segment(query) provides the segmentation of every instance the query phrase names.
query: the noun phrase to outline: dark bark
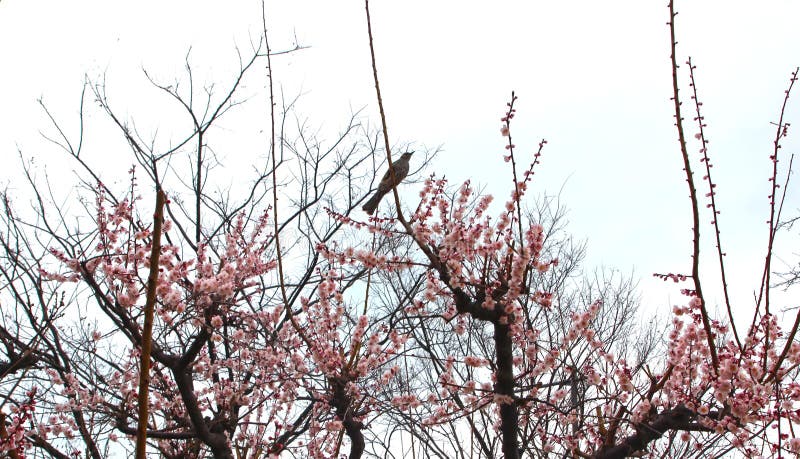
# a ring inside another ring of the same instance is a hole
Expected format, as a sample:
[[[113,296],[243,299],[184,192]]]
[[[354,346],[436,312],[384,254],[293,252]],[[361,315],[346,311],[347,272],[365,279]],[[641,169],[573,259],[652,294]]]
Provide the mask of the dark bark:
[[[365,447],[365,440],[363,432],[364,424],[354,418],[355,403],[347,389],[349,378],[341,376],[330,378],[329,382],[331,386],[331,397],[330,404],[335,410],[337,418],[341,421],[346,434],[350,440],[351,444],[351,448],[349,459],[360,459],[364,453]]]
[[[33,434],[28,437],[31,441],[32,445],[43,450],[53,458],[58,459],[71,459],[68,455],[63,453],[57,449],[51,444],[43,438],[37,434]]]
[[[513,347],[508,324],[494,323],[494,334],[497,370],[496,374],[495,393],[508,399],[499,403],[500,416],[501,420],[502,450],[505,459],[519,459],[518,432],[518,409],[513,400],[515,383],[514,378]]]
[[[647,422],[636,425],[635,432],[615,445],[603,447],[591,458],[596,459],[623,459],[643,450],[652,442],[660,438],[669,430],[684,431],[708,431],[709,429],[697,423],[697,415],[682,404],[654,416]]]
[[[209,447],[215,459],[234,459],[233,453],[228,443],[227,436],[223,433],[210,429],[200,409],[193,383],[191,370],[181,367],[172,370],[174,377],[188,415],[192,422],[198,438]]]
[[[33,367],[38,363],[39,357],[34,355],[33,352],[27,350],[21,354],[16,354],[12,348],[9,354],[9,362],[0,362],[0,377],[4,377],[16,372]]]

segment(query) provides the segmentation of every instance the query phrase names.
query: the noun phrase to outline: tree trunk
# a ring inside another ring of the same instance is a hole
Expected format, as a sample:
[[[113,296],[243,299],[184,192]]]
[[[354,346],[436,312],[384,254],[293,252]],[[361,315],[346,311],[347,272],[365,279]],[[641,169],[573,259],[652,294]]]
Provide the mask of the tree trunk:
[[[518,409],[516,404],[513,400],[514,394],[514,387],[513,348],[508,325],[494,323],[494,333],[497,370],[495,388],[495,393],[506,399],[500,405],[502,444],[503,458],[508,459],[519,459],[518,434]]]

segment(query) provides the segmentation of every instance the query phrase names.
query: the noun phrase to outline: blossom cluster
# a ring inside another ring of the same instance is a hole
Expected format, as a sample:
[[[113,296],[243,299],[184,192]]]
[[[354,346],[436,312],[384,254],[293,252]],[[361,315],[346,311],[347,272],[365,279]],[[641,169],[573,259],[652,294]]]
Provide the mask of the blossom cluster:
[[[277,261],[268,257],[273,239],[269,231],[268,213],[264,212],[254,220],[238,214],[219,239],[201,242],[188,257],[177,245],[161,243],[156,288],[155,356],[151,367],[150,408],[158,427],[167,430],[179,430],[189,422],[186,403],[173,372],[182,358],[190,352],[189,343],[207,335],[206,345],[187,363],[193,382],[194,400],[201,412],[209,414],[235,410],[245,413],[232,440],[242,444],[265,444],[269,432],[262,426],[286,423],[307,368],[298,337],[283,321],[285,310],[284,304],[259,304],[263,291],[263,277],[274,270]],[[85,281],[106,310],[111,313],[117,326],[104,332],[91,331],[93,346],[119,347],[121,330],[130,341],[128,352],[114,352],[113,370],[104,375],[106,382],[117,389],[111,393],[103,393],[74,373],[50,371],[51,381],[64,401],[56,406],[50,422],[41,424],[39,435],[73,437],[78,428],[70,413],[90,409],[96,412],[107,412],[125,425],[134,419],[139,381],[139,358],[141,323],[137,320],[144,305],[153,241],[152,230],[137,218],[136,198],[110,203],[100,189],[97,200],[97,235],[94,245],[71,257],[57,250],[50,251],[67,271],[63,273],[43,272],[52,281]],[[163,234],[168,235],[173,226],[167,221],[162,227]],[[180,448],[164,441],[165,451]]]
[[[27,391],[25,400],[21,403],[10,408],[10,415],[1,414],[0,419],[5,424],[3,427],[3,435],[0,439],[0,453],[8,453],[13,452],[15,456],[24,459],[26,450],[30,445],[27,437],[28,431],[27,423],[31,421],[36,410],[36,387]]]

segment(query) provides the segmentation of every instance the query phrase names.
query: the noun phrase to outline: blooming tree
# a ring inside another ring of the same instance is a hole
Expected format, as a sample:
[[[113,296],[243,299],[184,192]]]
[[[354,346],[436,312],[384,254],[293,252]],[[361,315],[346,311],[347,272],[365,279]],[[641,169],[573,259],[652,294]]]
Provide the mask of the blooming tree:
[[[25,165],[33,196],[33,212],[19,212],[11,195],[4,193],[2,274],[8,288],[4,290],[4,321],[1,332],[5,350],[2,377],[9,423],[3,447],[21,454],[26,450],[59,458],[78,454],[98,458],[132,451],[139,421],[140,361],[146,340],[143,308],[151,290],[155,301],[148,376],[149,406],[144,424],[149,447],[166,457],[265,457],[286,454],[317,457],[337,456],[345,431],[352,445],[358,445],[363,416],[374,409],[374,402],[361,397],[391,375],[392,357],[404,338],[385,324],[357,311],[344,296],[367,273],[340,269],[316,252],[318,243],[349,239],[348,228],[324,212],[327,207],[345,215],[357,209],[372,185],[366,177],[380,167],[370,135],[356,114],[329,147],[305,125],[298,122],[295,141],[284,138],[272,150],[276,161],[245,182],[228,183],[217,167],[212,139],[221,131],[216,127],[241,101],[237,95],[243,85],[265,75],[253,75],[254,64],[270,56],[264,49],[256,49],[226,93],[210,93],[207,107],[192,106],[193,92],[209,89],[155,84],[184,110],[192,128],[163,151],[141,141],[111,107],[103,85],[87,87],[129,146],[134,165],[124,186],[105,180],[89,154],[52,118],[65,153],[75,164],[86,186],[77,189],[83,208],[77,211],[51,199],[59,193],[37,179],[35,168]],[[155,239],[150,187],[140,186],[141,177],[167,193],[159,242]],[[151,264],[158,269],[154,287],[147,287]],[[295,116],[288,102],[283,111],[284,123]],[[230,189],[241,185],[242,195],[229,194]],[[193,170],[191,180],[185,180],[184,170]],[[269,195],[280,187],[280,200]],[[30,390],[36,393],[35,404],[30,402]]]
[[[252,76],[255,63],[275,58],[265,41],[242,66],[230,90],[216,96],[209,88],[206,107],[194,106],[195,90],[152,82],[183,110],[191,128],[167,147],[145,142],[111,107],[103,85],[87,87],[129,147],[134,164],[124,184],[112,184],[49,113],[66,155],[81,170],[80,210],[61,205],[29,164],[25,170],[32,194],[33,212],[22,211],[5,191],[0,271],[3,281],[0,449],[9,456],[100,457],[134,452],[134,441],[165,457],[267,458],[274,457],[353,458],[410,454],[428,457],[535,457],[722,456],[735,449],[748,456],[800,454],[800,436],[793,432],[800,408],[798,325],[800,318],[782,325],[770,301],[772,249],[781,218],[779,152],[790,125],[780,117],[773,145],[769,233],[761,291],[746,318],[728,299],[718,212],[693,64],[687,61],[700,159],[690,155],[680,96],[673,5],[669,3],[675,118],[694,219],[692,272],[657,276],[680,284],[685,301],[671,309],[666,340],[658,341],[658,328],[637,327],[635,286],[612,272],[586,278],[579,269],[582,247],[563,235],[563,214],[546,200],[530,206],[531,186],[547,141],[542,140],[532,158],[522,158],[511,137],[518,99],[513,93],[499,127],[512,184],[509,195],[499,201],[478,192],[470,180],[454,187],[434,174],[422,182],[418,201],[400,199],[397,189],[373,218],[355,212],[393,151],[383,120],[384,145],[354,118],[328,147],[300,123],[292,142],[285,128],[292,104],[284,105],[282,129],[277,126],[271,74]],[[249,183],[226,183],[209,143],[226,113],[243,102],[237,97],[247,78],[262,78],[270,89],[269,151]],[[717,318],[710,311],[699,266],[702,200],[697,189],[706,185],[727,311]],[[367,20],[378,101],[383,113],[367,3]],[[784,110],[798,73],[795,69],[785,96]],[[705,170],[699,183],[692,173],[698,163]],[[149,204],[154,190],[158,197],[155,213]]]

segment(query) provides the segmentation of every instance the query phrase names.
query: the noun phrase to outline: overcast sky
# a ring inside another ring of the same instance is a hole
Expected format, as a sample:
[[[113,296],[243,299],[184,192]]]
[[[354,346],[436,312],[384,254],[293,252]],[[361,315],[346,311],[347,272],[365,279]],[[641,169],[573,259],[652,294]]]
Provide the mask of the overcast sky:
[[[654,272],[688,272],[690,259],[690,211],[672,115],[667,1],[497,1],[493,2],[410,0],[399,2],[373,0],[371,7],[379,69],[392,141],[443,149],[432,169],[456,182],[470,178],[504,199],[508,196],[509,172],[504,162],[499,120],[512,89],[520,96],[512,130],[520,157],[532,154],[541,138],[549,140],[533,187],[536,192],[559,193],[570,210],[570,229],[578,238],[589,238],[589,264],[611,266],[641,276],[645,300],[656,306],[679,300],[677,289],[667,290],[649,277]],[[180,78],[189,46],[196,78],[226,86],[238,66],[236,47],[246,54],[261,33],[261,2],[161,1],[117,2],[101,1],[1,0],[0,9],[0,150],[4,162],[2,180],[13,187],[17,150],[48,164],[55,153],[38,134],[48,126],[36,101],[41,96],[59,117],[75,122],[84,75],[96,81],[103,73],[113,102],[123,115],[132,115],[145,127],[159,127],[161,113],[146,104],[152,94],[141,68],[167,84]],[[763,258],[766,229],[769,159],[774,126],[791,71],[800,63],[800,1],[764,0],[759,2],[678,0],[679,61],[691,55],[697,66],[698,85],[704,105],[727,251],[736,286],[737,304],[748,306]],[[362,109],[377,124],[362,1],[268,1],[267,19],[274,51],[307,45],[305,50],[276,58],[276,77],[286,94],[303,94],[298,109],[314,124],[333,130],[343,125],[352,110]],[[800,123],[800,91],[799,87],[787,113],[789,122]],[[797,134],[784,141],[784,154],[800,152]],[[800,193],[793,192],[786,210],[795,216],[800,206]],[[791,262],[796,232],[781,255]],[[688,76],[683,73],[683,94],[688,109]],[[264,128],[262,119],[252,126],[241,126],[242,131]],[[697,131],[689,122],[688,135]]]

